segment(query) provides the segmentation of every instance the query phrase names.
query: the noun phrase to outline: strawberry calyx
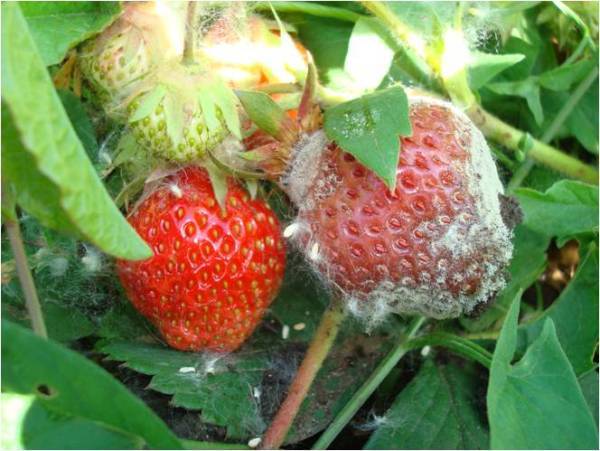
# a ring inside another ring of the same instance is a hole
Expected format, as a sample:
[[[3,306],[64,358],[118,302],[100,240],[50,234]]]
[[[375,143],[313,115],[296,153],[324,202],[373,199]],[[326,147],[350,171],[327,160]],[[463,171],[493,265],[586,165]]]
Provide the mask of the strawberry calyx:
[[[315,101],[316,81],[316,70],[312,62],[308,67],[307,75],[301,100],[297,110],[292,112],[284,110],[268,95],[259,91],[235,91],[248,117],[262,132],[254,134],[244,140],[247,150],[239,156],[245,160],[253,163],[264,172],[267,178],[280,182],[290,165],[290,161],[298,144],[308,136],[320,129],[322,122],[321,110]]]
[[[163,68],[150,75],[128,99],[129,123],[137,139],[157,156],[170,161],[186,163],[202,160],[207,151],[211,150],[221,143],[229,133],[241,140],[241,130],[237,107],[237,98],[224,82],[196,65],[175,64],[175,67]]]

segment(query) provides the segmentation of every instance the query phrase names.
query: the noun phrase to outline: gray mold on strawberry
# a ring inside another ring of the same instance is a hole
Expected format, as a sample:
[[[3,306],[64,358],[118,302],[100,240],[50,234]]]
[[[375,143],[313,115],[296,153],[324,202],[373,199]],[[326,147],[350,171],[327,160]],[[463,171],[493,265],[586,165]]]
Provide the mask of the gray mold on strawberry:
[[[286,233],[305,255],[313,268],[346,299],[351,311],[373,324],[389,313],[420,314],[439,319],[455,317],[472,312],[476,307],[489,301],[505,284],[505,272],[512,255],[511,231],[503,221],[499,198],[504,192],[492,157],[482,134],[464,114],[446,102],[414,96],[410,100],[410,115],[414,133],[411,137],[402,138],[402,149],[397,174],[397,188],[393,193],[371,172],[334,144],[324,144],[324,134],[318,132],[302,140],[296,147],[291,159],[291,167],[281,182],[298,208],[298,217]]]

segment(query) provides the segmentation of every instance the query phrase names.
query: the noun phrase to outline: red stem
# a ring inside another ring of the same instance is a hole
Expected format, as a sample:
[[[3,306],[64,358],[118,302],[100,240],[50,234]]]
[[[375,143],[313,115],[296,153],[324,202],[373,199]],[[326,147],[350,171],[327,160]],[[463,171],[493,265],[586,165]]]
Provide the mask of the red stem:
[[[311,385],[330,349],[336,337],[345,315],[345,311],[340,301],[334,300],[324,314],[304,358],[288,391],[287,396],[265,434],[259,449],[277,449],[282,445],[289,430]]]

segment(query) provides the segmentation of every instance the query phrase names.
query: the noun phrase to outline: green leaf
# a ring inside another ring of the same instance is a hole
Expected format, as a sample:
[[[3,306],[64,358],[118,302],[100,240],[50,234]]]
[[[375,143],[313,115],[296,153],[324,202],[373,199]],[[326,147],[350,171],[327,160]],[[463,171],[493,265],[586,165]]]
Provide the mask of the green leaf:
[[[340,69],[343,68],[351,34],[353,29],[354,24],[329,18],[310,16],[301,13],[301,15],[286,17],[287,21],[295,25],[298,29],[300,40],[311,53],[322,77],[330,70],[335,68]]]
[[[355,24],[350,38],[344,66],[344,70],[353,80],[356,85],[365,90],[373,90],[379,86],[389,70],[395,53],[382,25],[377,19],[364,17],[358,20]]]
[[[599,89],[598,78],[588,90],[568,117],[566,122],[571,132],[584,147],[593,154],[598,155],[599,117],[598,105],[599,103]]]
[[[488,416],[490,425],[492,449],[596,449],[598,445],[598,433],[572,368],[559,343],[553,321],[547,319],[539,336],[519,362],[511,364],[517,344],[517,326],[520,301],[516,298],[510,309],[499,337],[493,358],[487,395]]]
[[[40,300],[44,319],[49,337],[56,341],[65,342],[69,342],[93,334],[96,328],[89,318],[76,308],[70,306],[62,305],[54,301],[50,301],[43,297]],[[17,280],[11,280],[10,284],[3,284],[2,289],[2,294],[4,301],[1,305],[2,311],[2,315],[6,318],[25,327],[30,327],[31,321],[25,307],[23,300],[15,298],[15,291],[19,292],[19,297],[21,297],[21,290]],[[39,287],[39,291],[45,291],[43,287]]]
[[[20,222],[26,251],[50,338],[64,343],[90,335],[96,331],[98,322],[102,323],[104,314],[119,298],[119,283],[116,274],[112,271],[110,259],[91,246],[83,244],[72,238],[46,228],[31,216],[24,216]],[[7,318],[29,327],[30,321],[25,305],[25,301],[20,284],[15,274],[5,270],[5,266],[14,266],[13,255],[4,235],[2,256],[3,266],[2,301],[2,313]],[[126,315],[122,314],[120,319],[124,322]]]
[[[470,85],[473,90],[478,90],[500,73],[524,59],[526,55],[520,54],[493,54],[478,52],[473,52],[471,61],[468,68]]]
[[[554,185],[554,184],[563,179],[563,176],[557,172],[540,165],[535,165],[532,169],[523,183],[523,187],[530,188],[539,191],[545,191]]]
[[[594,418],[596,423],[596,427],[598,427],[599,405],[599,381],[598,370],[594,369],[579,377],[578,381],[585,399]]]
[[[148,446],[160,449],[182,449],[178,440],[161,420],[140,400],[133,395],[111,375],[84,357],[53,342],[42,339],[26,329],[6,321],[2,321],[2,386],[4,390],[25,394],[36,394],[41,404],[52,411],[91,420],[143,438]]]
[[[507,69],[504,74],[509,80],[521,80],[527,78],[531,73],[538,57],[540,51],[539,47],[528,42],[516,36],[510,36],[506,42],[503,51],[506,54],[521,54],[526,55],[524,59]]]
[[[6,179],[16,187],[18,195],[17,201],[24,209],[41,220],[45,225],[69,232],[75,231],[109,254],[124,258],[138,259],[150,257],[151,251],[125,220],[110,198],[96,174],[68,118],[39,55],[17,3],[3,3],[2,11],[2,94],[12,116],[14,127],[7,140],[3,138],[3,171]],[[17,129],[21,137],[23,148],[17,137]]]
[[[55,2],[35,1],[33,2],[19,2],[20,7],[29,27],[30,32],[41,55],[43,62],[46,66],[60,63],[69,49],[104,29],[117,17],[121,10],[120,3],[111,1],[97,2],[88,1],[78,2]]]
[[[385,413],[384,422],[371,436],[363,449],[487,449],[489,441],[488,432],[479,414],[474,390],[478,385],[478,377],[472,366],[460,367],[454,364],[438,365],[428,358],[424,363],[420,371],[408,385],[396,398],[389,410]]]
[[[498,94],[509,96],[517,96],[525,99],[529,108],[532,113],[537,124],[543,123],[544,119],[544,113],[541,103],[539,83],[537,77],[530,77],[519,81],[511,81],[488,83],[485,87]]]
[[[532,343],[540,334],[547,318],[551,318],[555,325],[558,339],[576,374],[582,374],[593,367],[593,357],[597,348],[599,335],[598,326],[599,303],[598,298],[599,285],[598,280],[598,248],[592,244],[582,260],[574,277],[562,292],[557,300],[544,313],[539,319],[523,328],[522,332],[525,336],[527,343]]]
[[[269,368],[269,355],[265,352],[247,352],[239,351],[228,356],[217,354],[180,352],[162,347],[130,342],[116,342],[103,344],[99,350],[109,355],[111,359],[124,361],[127,367],[139,372],[153,376],[149,388],[172,396],[171,405],[201,411],[202,420],[209,423],[227,427],[229,438],[245,438],[263,433],[265,426],[260,414],[260,407],[255,395],[255,388],[259,389],[264,371]]]
[[[289,120],[284,110],[278,106],[268,94],[262,92],[237,90],[236,93],[248,117],[262,130],[278,139],[282,139],[289,126]]]
[[[104,338],[113,340],[118,339],[130,339],[139,338],[154,332],[151,325],[136,311],[130,302],[123,301],[118,303],[105,314],[101,319],[97,335]]]
[[[583,60],[566,66],[564,65],[551,70],[544,73],[539,76],[539,84],[545,88],[555,91],[564,91],[569,90],[572,86],[585,78],[593,68],[596,63],[590,60]]]
[[[575,181],[563,180],[556,183],[544,193],[525,188],[517,189],[516,193],[525,215],[524,224],[531,229],[542,233],[548,236],[558,236],[560,247],[568,238],[578,234],[598,231],[599,200],[598,193],[598,187]]]
[[[91,335],[95,330],[94,324],[82,313],[75,309],[66,307],[53,302],[44,302],[43,312],[47,327],[49,336],[57,341],[66,342]]]
[[[41,172],[34,169],[36,165],[36,159],[24,148],[14,121],[7,107],[2,103],[2,178],[7,187],[13,191],[17,202],[23,209],[32,214],[48,227],[78,236],[79,232],[66,215],[60,202],[61,194],[58,187],[47,177]]]
[[[58,94],[68,116],[73,126],[89,157],[93,161],[97,158],[98,148],[94,127],[87,112],[84,107],[81,101],[73,92],[59,89]]]
[[[136,437],[113,429],[109,429],[101,425],[85,419],[59,414],[48,409],[32,395],[20,395],[8,393],[2,393],[0,407],[2,414],[2,448],[8,449],[140,449],[144,442]]]
[[[427,44],[431,44],[440,38],[440,32],[452,24],[456,14],[457,4],[453,2],[439,2],[431,1],[409,2],[401,2],[387,1],[387,6],[400,18],[407,28],[420,38]]]
[[[412,132],[409,116],[408,100],[403,89],[399,87],[392,87],[350,101],[331,108],[326,111],[324,128],[328,138],[334,141],[344,150],[356,157],[359,161],[378,175],[391,190],[395,188],[396,174],[400,151],[400,136],[409,136]]]

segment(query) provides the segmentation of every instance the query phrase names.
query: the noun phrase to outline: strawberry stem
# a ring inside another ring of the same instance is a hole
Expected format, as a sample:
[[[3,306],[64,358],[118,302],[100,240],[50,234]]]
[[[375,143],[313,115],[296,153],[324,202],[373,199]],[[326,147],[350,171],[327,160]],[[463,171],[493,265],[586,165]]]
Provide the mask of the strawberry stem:
[[[346,314],[344,307],[340,299],[334,299],[324,314],[295,377],[290,386],[286,397],[266,432],[260,445],[260,449],[277,449],[282,445],[303,401],[308,393],[312,383],[335,340]]]
[[[596,79],[598,75],[598,67],[595,67],[585,79],[580,83],[567,100],[541,137],[541,142],[546,143],[550,142],[555,136],[562,125],[566,120],[592,84]],[[521,166],[514,171],[513,176],[506,187],[509,193],[520,186],[534,166],[534,162],[529,156]]]
[[[272,83],[274,84],[269,84],[256,87],[255,90],[269,94],[279,93],[283,94],[284,93],[297,93],[301,91],[301,87],[296,83]]]
[[[297,1],[278,1],[274,2],[260,1],[252,5],[258,11],[264,11],[269,12],[273,9],[278,12],[285,13],[301,13],[319,17],[336,19],[349,22],[355,22],[363,16],[360,14],[347,9],[323,5],[315,2]]]
[[[458,355],[468,358],[481,364],[489,370],[491,366],[492,358],[492,354],[487,350],[476,343],[464,337],[444,332],[433,332],[433,333],[419,337],[409,341],[406,345],[411,349],[419,349],[428,346],[432,347],[439,346],[447,349]]]
[[[195,54],[195,26],[196,10],[198,2],[192,0],[188,2],[187,9],[186,26],[186,30],[185,34],[184,43],[183,57],[182,62],[187,65],[192,65],[195,61],[194,52]]]
[[[598,171],[594,168],[563,152],[541,141],[531,138],[531,146],[527,155],[534,160],[545,165],[550,168],[574,178],[593,184],[598,184]],[[481,106],[476,104],[465,112],[486,137],[500,143],[506,147],[515,151],[519,151],[521,144],[527,137],[526,133],[504,122],[500,119],[484,110]]]
[[[418,331],[425,321],[425,317],[419,316],[414,318],[408,327],[406,333],[397,344],[381,362],[371,375],[353,396],[350,400],[339,413],[313,446],[312,449],[326,449],[360,408],[364,404],[406,353],[411,350],[410,341]]]
[[[5,222],[6,230],[15,261],[17,273],[25,299],[26,308],[31,319],[33,331],[42,338],[48,337],[38,296],[33,278],[28,263],[18,222],[11,219],[5,218]]]
[[[211,442],[200,441],[188,439],[179,439],[183,444],[187,450],[242,450],[251,449],[248,445],[244,444],[229,443]]]
[[[451,98],[464,104],[465,111],[487,138],[491,139],[516,152],[520,150],[522,140],[526,138],[526,133],[508,124],[484,110],[482,106],[475,102],[475,97],[468,84],[461,80],[457,83],[452,83],[453,80],[447,80],[451,83],[445,83],[446,90]],[[362,1],[362,5],[389,28],[400,45],[410,57],[410,60],[426,79],[438,79],[439,64],[429,58],[419,49],[410,45],[415,41],[410,39],[411,30],[402,21],[384,2],[376,1]],[[532,139],[532,146],[527,155],[532,159],[568,176],[594,184],[598,184],[599,175],[597,169],[586,164],[554,147],[550,146],[539,140]]]

